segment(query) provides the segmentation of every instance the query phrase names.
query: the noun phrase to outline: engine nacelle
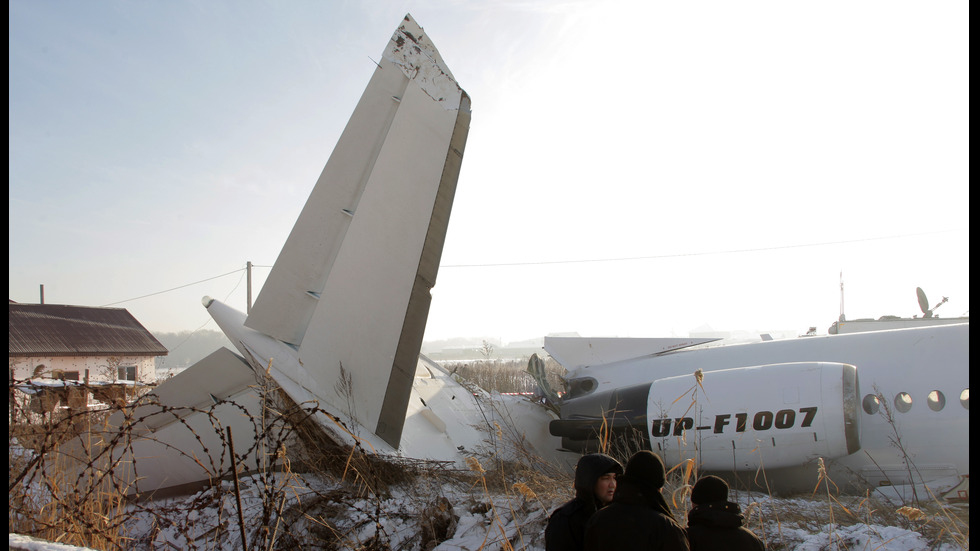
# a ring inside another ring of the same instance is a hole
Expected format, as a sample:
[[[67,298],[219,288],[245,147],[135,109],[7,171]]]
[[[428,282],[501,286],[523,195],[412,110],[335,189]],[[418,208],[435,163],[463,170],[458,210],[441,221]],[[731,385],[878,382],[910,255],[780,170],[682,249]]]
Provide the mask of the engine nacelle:
[[[692,395],[694,376],[673,377],[654,381],[651,386],[648,413],[648,428],[651,439],[651,449],[661,454],[666,462],[672,464],[695,457],[704,470],[752,470],[762,467],[772,468],[798,466],[818,457],[832,459],[852,454],[860,449],[858,370],[853,365],[825,362],[802,362],[737,368],[706,372],[700,385]]]
[[[653,382],[577,397],[562,404],[562,419],[551,422],[551,434],[562,437],[565,448],[583,453],[600,449],[601,443],[629,438],[632,447],[648,447],[661,455],[667,464],[672,465],[687,459],[695,459],[702,469],[723,471],[800,466],[817,457],[832,459],[852,454],[860,449],[859,388],[856,368],[852,365],[828,362],[800,362],[735,368],[706,372],[700,385],[689,375],[658,379]]]

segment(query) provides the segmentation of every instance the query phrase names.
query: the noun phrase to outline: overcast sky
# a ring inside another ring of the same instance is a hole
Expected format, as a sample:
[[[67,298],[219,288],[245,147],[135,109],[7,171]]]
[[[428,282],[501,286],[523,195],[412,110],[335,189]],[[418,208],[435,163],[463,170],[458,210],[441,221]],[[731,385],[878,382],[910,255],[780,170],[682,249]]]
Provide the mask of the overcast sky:
[[[408,12],[422,25],[473,102],[472,121],[425,339],[473,336],[518,340],[571,331],[590,336],[683,336],[706,325],[718,330],[825,330],[839,316],[841,273],[847,318],[920,314],[914,288],[922,286],[932,305],[949,296],[938,316],[969,314],[969,2],[633,2],[621,1],[187,2],[87,2],[12,0],[9,4],[9,299],[36,303],[43,284],[46,303],[126,307],[151,331],[195,330],[210,321],[199,299],[206,294],[245,310],[244,264],[252,261],[254,299],[395,28]]]

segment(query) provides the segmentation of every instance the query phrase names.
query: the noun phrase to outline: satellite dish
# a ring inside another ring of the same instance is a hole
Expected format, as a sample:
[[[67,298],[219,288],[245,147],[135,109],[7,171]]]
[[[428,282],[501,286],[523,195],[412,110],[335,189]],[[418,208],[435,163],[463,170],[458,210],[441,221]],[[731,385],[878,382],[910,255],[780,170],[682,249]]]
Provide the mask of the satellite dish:
[[[929,311],[928,302],[926,295],[921,287],[917,287],[916,290],[919,305],[920,309],[926,317],[931,317],[931,312]]]
[[[920,308],[924,314],[923,318],[929,318],[933,317],[933,311],[948,301],[948,297],[945,297],[931,309],[928,308],[928,302],[924,291],[919,287],[917,287],[917,295]]]

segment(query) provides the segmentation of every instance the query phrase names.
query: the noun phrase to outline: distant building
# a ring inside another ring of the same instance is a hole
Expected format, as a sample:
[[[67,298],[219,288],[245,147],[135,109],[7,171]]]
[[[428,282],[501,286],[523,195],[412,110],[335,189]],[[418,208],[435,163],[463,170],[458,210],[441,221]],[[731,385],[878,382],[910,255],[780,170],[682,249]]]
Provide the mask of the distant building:
[[[9,328],[8,341],[10,382],[41,379],[101,383],[147,384],[155,381],[154,357],[168,355],[168,350],[125,309],[46,304],[28,304],[9,302],[8,318]]]

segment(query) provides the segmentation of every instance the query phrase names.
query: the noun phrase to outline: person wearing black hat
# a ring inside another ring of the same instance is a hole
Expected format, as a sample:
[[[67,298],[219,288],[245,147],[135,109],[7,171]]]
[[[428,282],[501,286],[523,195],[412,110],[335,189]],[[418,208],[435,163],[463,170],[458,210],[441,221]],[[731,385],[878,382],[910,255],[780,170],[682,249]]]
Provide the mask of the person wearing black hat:
[[[602,453],[593,453],[581,457],[577,463],[574,484],[576,496],[552,513],[545,531],[545,539],[546,551],[582,551],[586,521],[598,510],[611,501],[617,484],[616,477],[623,473],[623,466],[615,459]]]
[[[586,524],[585,539],[585,551],[629,551],[634,550],[689,551],[689,546],[684,530],[675,520],[661,491],[665,483],[666,476],[664,464],[659,456],[647,450],[634,453],[628,462],[623,476],[619,479],[613,502],[593,515]]]
[[[700,478],[692,489],[691,500],[694,506],[689,513],[687,531],[692,551],[720,550],[741,551],[764,551],[765,547],[760,538],[743,525],[743,518],[738,504],[728,501],[729,485],[717,476],[708,475]]]

